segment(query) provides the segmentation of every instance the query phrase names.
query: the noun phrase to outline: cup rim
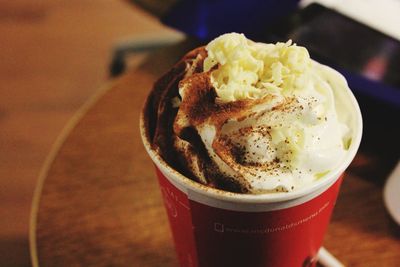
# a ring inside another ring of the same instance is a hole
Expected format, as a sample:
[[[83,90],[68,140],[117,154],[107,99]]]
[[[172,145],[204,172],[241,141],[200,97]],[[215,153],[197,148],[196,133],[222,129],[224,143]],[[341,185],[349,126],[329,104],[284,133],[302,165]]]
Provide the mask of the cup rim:
[[[308,195],[319,190],[324,187],[328,188],[327,186],[337,180],[350,164],[354,158],[357,152],[361,142],[362,132],[362,117],[360,108],[356,99],[348,85],[345,89],[354,110],[355,120],[355,132],[349,149],[342,163],[323,178],[315,182],[310,185],[291,192],[281,192],[254,194],[238,193],[227,191],[221,189],[213,188],[195,181],[183,175],[168,164],[151,146],[146,133],[144,115],[145,104],[140,115],[140,132],[143,144],[146,150],[153,162],[159,169],[163,173],[169,175],[166,175],[168,179],[172,179],[174,183],[184,188],[186,193],[191,190],[208,197],[224,201],[248,203],[252,203],[256,204],[263,203],[269,203],[289,201]]]

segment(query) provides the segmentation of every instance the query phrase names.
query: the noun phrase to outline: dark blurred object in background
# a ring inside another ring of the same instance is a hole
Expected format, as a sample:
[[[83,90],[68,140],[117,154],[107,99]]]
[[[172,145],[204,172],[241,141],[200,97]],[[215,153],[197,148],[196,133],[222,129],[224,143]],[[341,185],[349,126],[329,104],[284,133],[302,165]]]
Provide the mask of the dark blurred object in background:
[[[191,1],[179,1],[162,17],[162,22],[169,26],[179,30],[190,36],[194,36],[201,40],[206,41],[210,40],[224,33],[231,32],[237,32],[244,33],[248,38],[255,39],[259,39],[264,36],[267,26],[273,24],[276,20],[286,16],[297,9],[299,0],[249,0],[245,1],[239,0],[195,0]]]

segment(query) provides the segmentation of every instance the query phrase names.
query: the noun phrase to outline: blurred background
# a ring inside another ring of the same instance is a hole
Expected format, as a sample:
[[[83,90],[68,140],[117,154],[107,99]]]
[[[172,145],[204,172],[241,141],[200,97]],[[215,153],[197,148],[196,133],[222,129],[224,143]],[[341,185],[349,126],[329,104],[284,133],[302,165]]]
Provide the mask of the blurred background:
[[[28,227],[30,207],[34,189],[40,169],[56,138],[68,120],[85,101],[109,79],[108,69],[112,56],[113,48],[119,40],[150,34],[170,33],[158,20],[141,9],[124,1],[112,0],[15,0],[11,1],[0,1],[0,165],[0,267],[30,266],[28,240]],[[139,63],[143,55],[132,57],[130,61],[133,66]]]
[[[29,214],[33,193],[40,169],[56,138],[68,120],[86,100],[108,81],[128,69],[133,69],[143,61],[150,50],[181,41],[184,37],[181,31],[196,44],[204,43],[219,34],[232,31],[244,32],[248,37],[261,41],[283,41],[289,38],[308,47],[313,57],[337,68],[347,77],[360,102],[365,121],[365,132],[363,143],[369,142],[369,147],[362,146],[361,150],[379,159],[379,164],[387,165],[388,170],[392,169],[399,157],[398,122],[400,99],[400,41],[399,20],[400,0],[372,1],[336,1],[332,0],[320,1],[325,7],[318,5],[307,6],[311,1],[288,0],[284,1],[219,1],[203,0],[185,1],[169,0],[165,1],[79,0],[0,1],[0,204],[0,266],[30,266],[28,239]],[[375,167],[364,165],[355,167],[368,179],[375,179],[368,176],[368,171]],[[387,172],[372,182],[383,185]]]

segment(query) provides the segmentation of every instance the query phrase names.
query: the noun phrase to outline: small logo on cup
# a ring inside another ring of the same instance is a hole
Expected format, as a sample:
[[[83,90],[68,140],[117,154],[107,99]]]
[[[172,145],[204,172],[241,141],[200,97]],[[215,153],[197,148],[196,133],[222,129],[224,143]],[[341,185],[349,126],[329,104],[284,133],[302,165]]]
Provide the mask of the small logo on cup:
[[[220,223],[214,223],[214,230],[217,232],[223,233],[224,231],[224,225]]]

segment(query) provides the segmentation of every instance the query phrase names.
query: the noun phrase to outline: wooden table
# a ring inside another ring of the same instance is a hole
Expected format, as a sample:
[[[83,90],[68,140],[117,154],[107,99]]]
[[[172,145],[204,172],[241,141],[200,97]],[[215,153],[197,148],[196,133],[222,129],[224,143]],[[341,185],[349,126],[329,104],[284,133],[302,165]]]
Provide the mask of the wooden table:
[[[34,200],[31,225],[31,249],[34,266],[152,266],[177,266],[172,240],[151,161],[145,152],[140,139],[138,126],[139,114],[143,102],[155,79],[173,63],[189,47],[185,44],[158,52],[149,57],[145,64],[139,68],[110,83],[79,111],[75,117],[66,127],[44,166]],[[366,132],[362,148],[352,165],[344,182],[329,230],[324,241],[325,246],[347,266],[400,266],[400,230],[387,215],[382,202],[382,187],[384,179],[395,163],[398,152],[391,148],[379,148],[376,139],[380,132],[371,130]]]

